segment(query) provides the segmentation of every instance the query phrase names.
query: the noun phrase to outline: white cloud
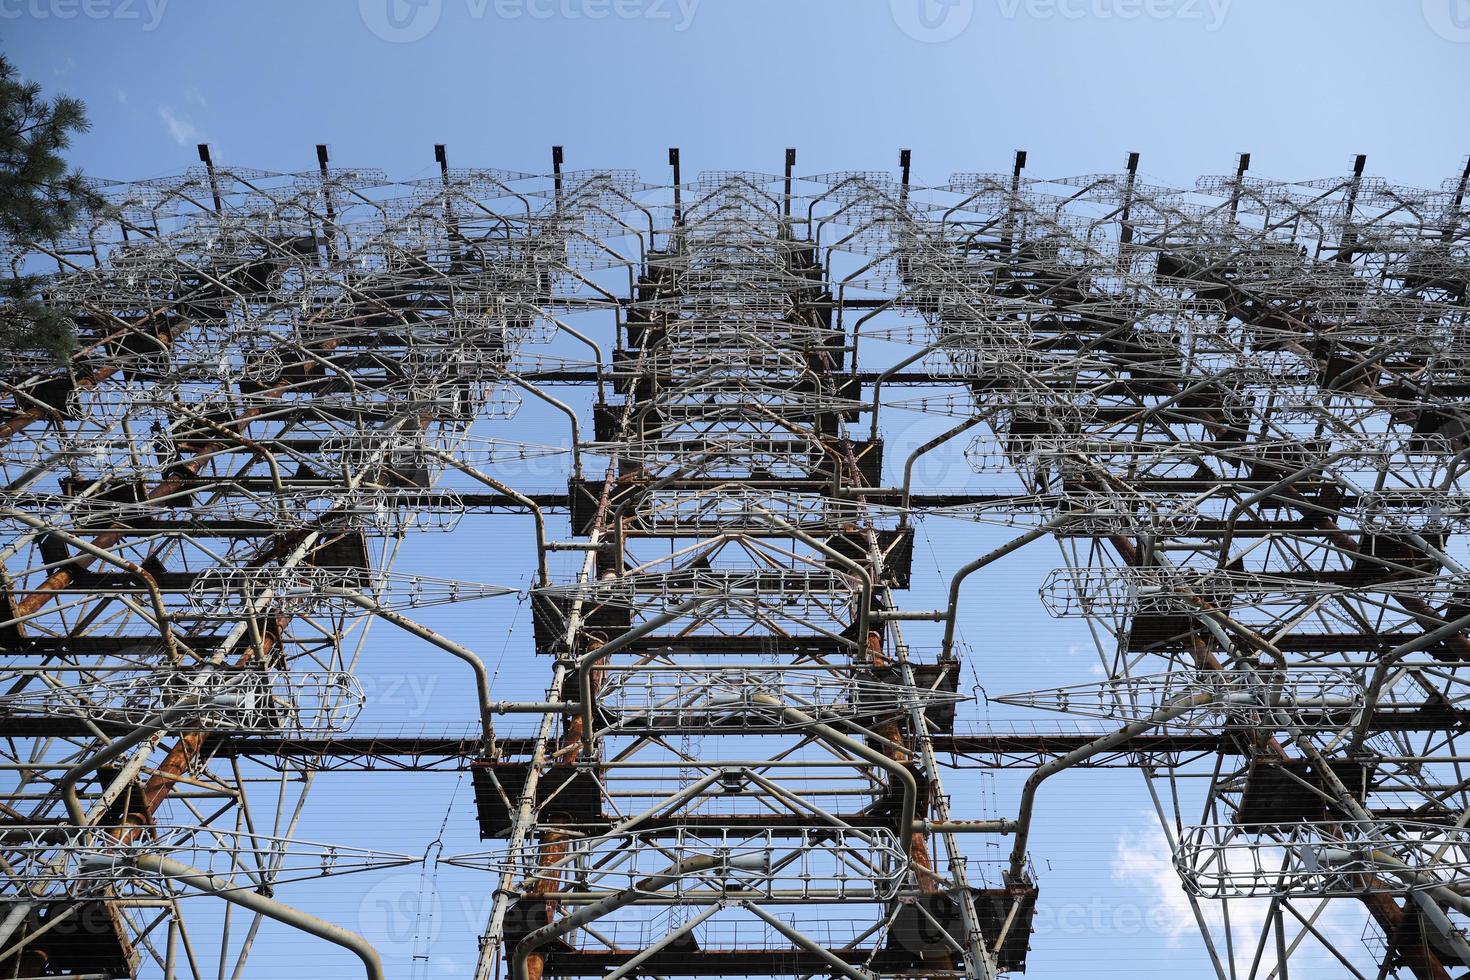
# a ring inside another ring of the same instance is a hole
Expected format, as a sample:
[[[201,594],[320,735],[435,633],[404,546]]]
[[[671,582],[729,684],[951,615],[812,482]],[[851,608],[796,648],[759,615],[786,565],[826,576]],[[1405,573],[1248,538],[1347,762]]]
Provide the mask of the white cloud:
[[[205,141],[202,133],[196,126],[181,118],[169,106],[159,106],[159,114],[174,141],[183,147]]]
[[[1155,827],[1144,831],[1126,831],[1119,837],[1112,864],[1112,873],[1114,880],[1143,892],[1155,901],[1155,919],[1163,929],[1172,947],[1182,945],[1185,939],[1196,932],[1197,922],[1173,865],[1170,849],[1163,832]]]
[[[1119,836],[1111,867],[1114,881],[1141,892],[1152,908],[1148,919],[1158,927],[1172,948],[1199,943],[1198,922],[1174,867],[1166,836],[1155,826],[1146,830],[1126,831]],[[1268,899],[1236,899],[1230,903],[1230,925],[1238,975],[1247,977],[1270,908]],[[1363,951],[1361,941],[1364,911],[1349,899],[1333,900],[1312,925],[1332,941],[1334,946],[1362,969]],[[1307,969],[1306,976],[1336,976],[1344,973],[1340,963],[1315,937],[1307,936],[1289,958],[1293,977]],[[1200,910],[1222,960],[1226,956],[1225,921],[1219,901],[1200,900]],[[1257,976],[1266,977],[1276,965],[1274,938],[1266,944]],[[1289,940],[1301,929],[1300,923],[1289,912],[1283,913]],[[1309,918],[1316,902],[1298,900],[1292,906]],[[1143,818],[1152,823],[1151,812]]]

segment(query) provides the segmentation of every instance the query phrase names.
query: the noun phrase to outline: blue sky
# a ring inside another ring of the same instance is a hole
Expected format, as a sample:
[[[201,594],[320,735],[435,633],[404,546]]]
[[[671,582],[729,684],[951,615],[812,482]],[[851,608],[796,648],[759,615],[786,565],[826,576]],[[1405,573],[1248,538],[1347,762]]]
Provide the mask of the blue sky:
[[[1143,172],[1167,183],[1228,170],[1243,149],[1260,175],[1301,179],[1345,172],[1354,153],[1368,153],[1368,172],[1407,184],[1436,184],[1460,169],[1470,142],[1470,4],[1462,0],[792,0],[371,0],[359,2],[124,0],[0,0],[0,46],[27,77],[88,102],[94,128],[77,139],[71,159],[92,176],[133,179],[177,172],[196,163],[194,143],[211,142],[218,161],[284,171],[314,168],[313,144],[327,142],[336,164],[377,167],[405,180],[431,170],[433,143],[447,143],[451,164],[547,170],[551,144],[565,145],[568,167],[620,166],[664,180],[667,146],[681,146],[685,169],[780,169],[784,146],[799,148],[798,172],[894,168],[899,147],[913,148],[915,182],[939,182],[951,172],[1008,169],[1014,148],[1027,148],[1031,173],[1053,176],[1120,169],[1129,151],[1141,151]],[[1134,774],[1076,772],[1048,787],[1033,842],[1051,934],[1037,937],[1032,976],[1208,976],[1196,939],[1172,928],[1185,915],[1160,888],[1172,873],[1154,837],[1148,795]],[[1034,590],[1061,555],[1045,541],[1007,559],[1003,574],[970,582],[963,628],[979,683],[996,692],[1088,681],[1097,658],[1080,623],[1047,619]],[[488,879],[444,868],[435,917],[403,916],[425,884],[417,871],[293,888],[289,899],[353,929],[399,931],[384,951],[397,976],[462,976],[471,961]],[[416,852],[446,823],[446,851],[477,850],[468,782],[456,776],[322,776],[300,836]],[[462,666],[377,626],[364,661],[364,682],[380,697],[363,718],[437,732],[472,717]],[[409,543],[398,569],[524,586],[529,521],[498,516],[464,523],[449,548],[432,533]],[[539,696],[550,663],[529,656],[529,618],[506,599],[424,613],[424,621],[472,645],[495,667],[502,696]],[[911,608],[933,608],[950,569],[999,542],[1007,532],[929,523],[919,545]],[[354,969],[337,951],[267,926],[248,975],[321,976]],[[1013,815],[1018,779],[964,774],[946,777],[963,817]],[[951,423],[895,414],[890,460]],[[516,436],[545,442],[564,438],[564,426],[539,406],[527,405]],[[1174,916],[1162,931],[1139,930],[1124,909],[1161,907]],[[412,962],[414,933],[434,934],[428,960]],[[1307,963],[1292,977],[1338,976],[1331,965]],[[956,485],[958,462],[940,483]]]
[[[4,48],[23,71],[51,88],[82,96],[93,108],[94,131],[77,142],[76,162],[98,175],[136,177],[171,172],[194,161],[193,142],[209,140],[220,159],[279,170],[311,167],[313,143],[328,142],[337,161],[408,174],[432,164],[431,143],[447,142],[453,159],[537,171],[545,169],[549,144],[566,144],[569,166],[619,164],[662,173],[666,146],[681,145],[687,168],[779,168],[783,147],[798,146],[801,171],[892,167],[898,146],[913,147],[917,179],[1005,167],[1017,146],[1030,150],[1032,171],[1051,175],[1119,168],[1128,150],[1141,151],[1144,171],[1168,180],[1224,170],[1245,149],[1262,175],[1296,178],[1343,171],[1352,153],[1367,152],[1370,171],[1409,183],[1444,179],[1467,151],[1470,28],[1458,29],[1454,0],[797,0],[556,0],[374,0],[304,3],[291,0],[4,0],[0,7]],[[391,1],[421,39],[399,43],[382,39]],[[915,6],[922,2],[939,30],[928,34]]]

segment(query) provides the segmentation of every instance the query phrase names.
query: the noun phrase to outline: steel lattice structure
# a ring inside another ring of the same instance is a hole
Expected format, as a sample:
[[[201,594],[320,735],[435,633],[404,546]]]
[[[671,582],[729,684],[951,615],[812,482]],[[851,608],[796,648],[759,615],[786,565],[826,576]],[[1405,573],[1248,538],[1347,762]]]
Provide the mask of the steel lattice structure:
[[[220,166],[200,147],[201,165],[176,178],[98,185],[113,209],[11,261],[53,270],[46,299],[75,317],[82,347],[63,369],[21,351],[0,362],[3,797],[0,971],[6,976],[183,976],[189,901],[210,894],[253,915],[254,926],[218,937],[220,965],[243,969],[261,916],[356,952],[370,978],[384,975],[373,941],[287,904],[306,878],[411,865],[417,857],[295,838],[312,772],[464,769],[486,849],[443,859],[482,876],[489,902],[474,978],[689,976],[993,977],[1025,970],[1040,890],[1027,856],[1041,784],[1071,766],[1134,766],[1145,773],[1191,903],[1267,901],[1255,952],[1326,946],[1354,976],[1362,959],[1311,926],[1329,901],[1362,910],[1379,974],[1441,979],[1469,965],[1470,790],[1457,740],[1469,723],[1470,563],[1458,536],[1470,523],[1470,166],[1438,188],[1403,187],[1364,175],[1286,183],[1235,172],[1174,189],[1126,172],[1056,180],[966,172],[922,188],[901,171],[796,175],[718,171],[649,184],[631,170],[564,170],[558,147],[550,175],[449,167],[415,183],[331,165],[292,175]],[[1066,561],[1040,588],[1047,612],[1085,620],[1109,670],[993,701],[1092,721],[1016,731],[959,726],[962,585],[1019,546],[1051,538]],[[511,596],[519,589],[395,570],[406,534],[446,534],[486,513],[527,514],[534,523],[533,643],[520,668],[545,672],[544,701],[501,698],[479,653],[414,619],[418,607]],[[350,729],[365,695],[355,676],[367,624],[380,620],[463,662],[480,704],[473,735],[398,737]],[[936,609],[908,602],[916,524],[934,519],[1016,528],[1018,537],[959,568]],[[998,820],[951,802],[941,780],[953,766],[1030,770]],[[914,484],[918,457],[947,451],[990,480],[983,492],[934,492]],[[952,426],[905,457],[885,450],[885,421],[897,407],[953,418]],[[545,458],[565,466],[566,491],[535,493],[495,474],[502,464]],[[567,439],[526,441],[514,418],[527,399],[567,418]],[[1207,927],[1203,938],[1221,980],[1236,970]],[[974,859],[979,838],[1002,842],[999,867]],[[497,713],[532,723],[497,731]]]

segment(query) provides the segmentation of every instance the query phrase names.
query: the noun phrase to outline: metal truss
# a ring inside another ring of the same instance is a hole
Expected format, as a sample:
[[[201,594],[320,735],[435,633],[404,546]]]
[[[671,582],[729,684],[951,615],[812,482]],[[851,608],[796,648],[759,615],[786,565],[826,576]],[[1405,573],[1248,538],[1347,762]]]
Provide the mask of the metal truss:
[[[1290,183],[1234,172],[1176,189],[1125,172],[1046,180],[1014,170],[917,186],[908,170],[800,175],[722,171],[648,182],[632,171],[554,169],[548,175],[452,167],[410,183],[329,162],[298,174],[219,166],[201,146],[201,165],[177,177],[97,185],[113,208],[15,261],[48,274],[47,300],[76,318],[81,348],[62,369],[27,351],[0,352],[0,757],[3,787],[0,971],[9,976],[179,976],[195,895],[245,909],[253,925],[209,933],[221,967],[245,976],[258,921],[272,917],[353,952],[371,979],[386,975],[371,938],[313,917],[286,902],[309,878],[405,866],[418,858],[256,833],[294,826],[318,771],[469,771],[480,835],[495,847],[441,861],[483,878],[488,904],[474,978],[689,976],[991,977],[1025,970],[1039,885],[1027,859],[1043,783],[1073,767],[1133,767],[1144,773],[1190,902],[1269,901],[1257,936],[1226,936],[1199,914],[1213,968],[1233,978],[1217,949],[1276,946],[1279,975],[1296,951],[1323,946],[1346,968],[1440,980],[1468,966],[1464,666],[1470,662],[1470,556],[1455,535],[1470,526],[1470,167],[1438,188],[1403,187],[1364,174]],[[1049,538],[1064,557],[1039,594],[1048,612],[1087,621],[1106,674],[992,700],[1091,721],[958,725],[962,584],[1005,554]],[[369,624],[381,621],[465,665],[479,706],[463,731],[413,735],[351,729],[366,696],[355,675]],[[533,518],[528,590],[397,570],[404,538],[507,512]],[[476,651],[413,618],[415,608],[516,597],[529,604],[545,699],[505,699]],[[945,606],[905,609],[917,523],[959,521],[1019,529],[1018,537],[952,572]],[[1029,772],[1002,818],[952,813],[944,772],[968,767]],[[885,422],[900,408],[955,420],[905,459],[884,451]],[[942,451],[991,481],[982,492],[915,486],[916,460]],[[1364,949],[1345,950],[1312,923],[1326,902],[1358,909],[1371,929]],[[516,417],[532,403],[565,426],[565,437],[529,436]],[[554,467],[558,488],[517,486],[505,466]],[[1010,854],[997,868],[975,858],[974,835],[996,835]],[[531,717],[531,727],[496,730],[497,714]]]
[[[59,827],[54,825],[8,825],[4,831],[5,848],[13,857],[1,901],[28,904],[66,900],[109,900],[120,896],[156,895],[170,876],[137,864],[143,855],[166,855],[206,870],[216,867],[234,889],[256,889],[268,882],[271,886],[329,876],[385,869],[418,863],[419,857],[201,827],[175,826],[141,829],[136,826]]]
[[[1193,827],[1180,839],[1176,857],[1183,882],[1193,893],[1218,897],[1353,896],[1376,893],[1401,894],[1423,890],[1444,892],[1463,882],[1467,869],[1466,838],[1464,828],[1399,820],[1385,825],[1302,822],[1278,828],[1250,828],[1231,825]],[[1447,902],[1451,907],[1462,908],[1466,901],[1457,894]]]

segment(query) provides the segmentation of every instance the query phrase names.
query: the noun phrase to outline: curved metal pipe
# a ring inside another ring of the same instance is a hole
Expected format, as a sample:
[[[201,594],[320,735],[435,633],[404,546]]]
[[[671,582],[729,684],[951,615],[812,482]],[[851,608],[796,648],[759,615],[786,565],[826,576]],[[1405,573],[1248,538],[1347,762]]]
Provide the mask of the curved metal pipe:
[[[573,476],[580,480],[583,474],[580,451],[580,421],[576,412],[568,405],[543,391],[535,385],[513,374],[506,374],[506,379],[567,415],[571,424],[571,451],[573,459]]]
[[[468,664],[474,673],[480,713],[483,748],[487,754],[493,754],[495,745],[492,720],[493,706],[490,697],[489,675],[482,660],[472,651],[419,623],[383,606],[371,597],[347,588],[324,586],[319,588],[285,590],[287,594],[325,594],[339,597],[440,648]]]
[[[547,585],[550,581],[547,561],[546,530],[544,514],[539,505],[528,496],[478,470],[449,453],[439,449],[426,449],[425,454],[442,461],[479,482],[514,500],[529,509],[533,518],[538,551],[538,585]]]
[[[1376,702],[1389,672],[1395,664],[1406,656],[1435,644],[1442,640],[1460,633],[1470,627],[1470,615],[1466,615],[1420,635],[1393,649],[1378,659],[1371,679],[1365,691],[1364,705],[1354,727],[1352,746],[1356,750],[1366,738]]]
[[[1231,510],[1223,521],[1224,531],[1221,541],[1220,552],[1223,561],[1229,561],[1229,549],[1233,540],[1235,524],[1247,509],[1264,500],[1271,498],[1281,491],[1321,471],[1345,454],[1339,453],[1328,458],[1311,464],[1287,475],[1273,484],[1240,500]]]
[[[600,346],[584,334],[570,326],[555,316],[548,316],[549,321],[558,329],[565,332],[578,341],[589,347],[594,353],[596,368],[597,399],[599,404],[605,403],[605,382],[604,375],[606,359]]]
[[[168,611],[164,604],[161,590],[152,576],[139,566],[64,530],[52,526],[28,513],[10,508],[2,508],[0,512],[0,517],[13,519],[65,542],[101,561],[121,569],[139,581],[149,593],[162,639],[173,663],[179,662],[179,649],[171,628]]]
[[[1470,615],[1423,634],[1385,655],[1377,668],[1362,710],[1355,724],[1353,747],[1354,752],[1366,735],[1366,727],[1383,680],[1392,664],[1408,653],[1454,635],[1470,624]],[[1325,788],[1330,791],[1344,811],[1364,823],[1372,823],[1373,817],[1347,788],[1321,751],[1308,740],[1297,739],[1297,743],[1303,755],[1320,775]],[[1432,925],[1461,955],[1470,958],[1470,946],[1427,892],[1415,891],[1411,895]],[[1275,662],[1278,668],[1284,670],[1287,663],[1284,653],[1276,646],[1256,632],[1218,611],[1210,611],[1203,621],[1208,624],[1217,619],[1231,628]],[[1445,895],[1454,894],[1445,888]]]
[[[100,768],[168,727],[174,720],[211,703],[216,699],[197,698],[171,707],[159,713],[152,721],[113,741],[105,748],[69,768],[60,778],[56,784],[74,826],[83,827],[89,825],[76,788],[83,776]]]
[[[1069,515],[1057,517],[1034,529],[1025,533],[961,567],[952,578],[949,588],[945,630],[941,648],[941,660],[951,658],[958,616],[958,605],[961,585],[968,576],[978,570],[1049,533],[1058,527],[1071,522],[1074,518]]]
[[[593,666],[601,660],[648,634],[720,597],[716,596],[695,597],[621,634],[600,647],[581,656],[576,662],[580,707],[582,719],[582,738],[584,747],[590,752],[595,722],[591,675]]]
[[[1125,726],[1040,767],[1028,778],[1023,788],[1007,879],[1016,883],[1022,876],[1030,827],[1037,792],[1042,782],[1059,772],[1102,752],[1115,747],[1148,730],[1163,724],[1197,707],[1214,702],[1218,698],[1215,693],[1203,692],[1165,705],[1147,718]]]
[[[117,857],[108,860],[181,881],[191,887],[349,950],[362,960],[367,980],[387,980],[378,952],[363,936],[250,890],[231,883],[208,872],[161,855],[139,854],[127,858]]]
[[[872,415],[870,431],[870,441],[876,441],[878,437],[879,427],[880,390],[883,383],[903,368],[918,361],[940,345],[932,344],[903,359],[881,372],[874,382],[871,411]]]
[[[636,500],[648,497],[685,476],[708,459],[708,454],[702,453],[686,463],[682,464],[672,472],[641,489],[626,493],[613,506],[605,525],[612,530],[614,553],[617,561],[621,562],[625,551],[626,537],[624,527],[624,521],[627,510]]]
[[[985,415],[977,415],[964,421],[935,437],[914,450],[905,461],[902,487],[900,525],[905,527],[909,522],[913,468],[918,458],[983,421]]]

